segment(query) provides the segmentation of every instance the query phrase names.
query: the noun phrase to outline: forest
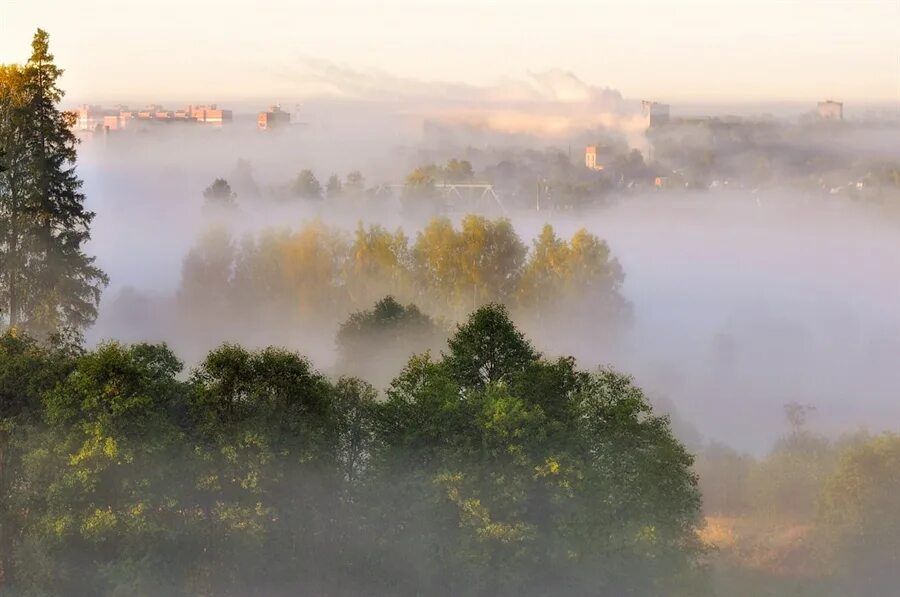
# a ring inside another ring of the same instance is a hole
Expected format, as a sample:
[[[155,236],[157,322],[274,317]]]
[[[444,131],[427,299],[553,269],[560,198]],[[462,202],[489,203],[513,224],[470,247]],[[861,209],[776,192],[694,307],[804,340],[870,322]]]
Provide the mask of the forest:
[[[237,209],[251,209],[224,179],[216,179],[202,195],[210,225],[185,255],[172,300],[158,300],[167,317],[150,322],[157,340],[87,342],[84,335],[97,320],[108,277],[89,250],[94,217],[82,188],[72,114],[59,108],[64,95],[46,32],[38,29],[27,62],[0,68],[0,595],[596,595],[611,596],[890,595],[900,583],[900,436],[890,432],[821,433],[811,427],[816,408],[788,396],[783,407],[787,430],[768,451],[753,454],[700,438],[678,409],[614,366],[574,359],[576,337],[601,348],[627,330],[635,311],[623,289],[626,271],[607,242],[584,226],[562,237],[549,222],[531,236],[509,217],[429,215],[407,229],[361,221],[350,231],[317,218],[236,234],[227,224]],[[409,174],[403,202],[426,202],[437,179],[471,180],[472,164],[454,158],[444,167],[424,166]],[[362,174],[331,178],[324,187],[305,169],[286,193],[296,198],[348,198],[363,193]],[[118,302],[122,326],[145,317],[141,300]],[[309,357],[326,345],[335,350],[335,361],[325,368]]]
[[[796,404],[786,410],[795,426],[767,457],[758,461],[721,446],[709,446],[695,459],[629,376],[607,369],[584,371],[570,358],[543,358],[512,322],[504,306],[489,303],[456,327],[443,349],[411,357],[382,392],[357,377],[327,378],[299,354],[275,347],[255,351],[223,344],[189,372],[166,345],[107,343],[89,351],[61,335],[42,343],[12,329],[1,338],[3,590],[12,594],[53,594],[62,585],[73,595],[481,594],[754,595],[763,587],[771,594],[884,595],[895,585],[900,531],[896,499],[900,436],[855,436],[834,443],[803,429],[807,411]],[[413,306],[404,307],[391,298],[353,316],[341,327],[338,342],[349,354],[363,346],[434,334],[434,324]],[[375,358],[362,373],[386,362]]]
[[[316,220],[291,229],[271,229],[236,240],[223,227],[210,229],[186,255],[175,299],[173,328],[192,331],[192,346],[212,343],[226,329],[234,338],[257,343],[260,330],[271,340],[298,328],[332,335],[334,325],[351,312],[366,308],[389,294],[402,304],[413,303],[426,313],[440,314],[444,329],[480,305],[493,302],[507,305],[531,332],[564,339],[573,326],[589,326],[610,336],[628,321],[630,309],[619,290],[625,275],[606,243],[582,228],[567,241],[558,237],[551,226],[546,225],[529,250],[507,219],[490,220],[482,216],[466,215],[457,228],[448,218],[431,219],[412,242],[402,229],[391,232],[379,225],[359,226],[352,235]],[[405,347],[405,355],[436,346],[414,342]]]
[[[0,376],[4,408],[4,574],[25,592],[50,592],[62,585],[75,594],[497,594],[601,591],[622,594],[696,594],[702,545],[696,535],[701,500],[689,455],[631,380],[613,371],[584,372],[570,359],[544,360],[510,321],[503,307],[490,304],[473,313],[454,333],[441,356],[415,355],[396,376],[381,400],[372,386],[355,378],[326,379],[301,356],[275,348],[252,352],[230,344],[216,349],[184,379],[178,358],[163,345],[105,345],[89,352],[63,342],[45,347],[12,332],[4,336]]]

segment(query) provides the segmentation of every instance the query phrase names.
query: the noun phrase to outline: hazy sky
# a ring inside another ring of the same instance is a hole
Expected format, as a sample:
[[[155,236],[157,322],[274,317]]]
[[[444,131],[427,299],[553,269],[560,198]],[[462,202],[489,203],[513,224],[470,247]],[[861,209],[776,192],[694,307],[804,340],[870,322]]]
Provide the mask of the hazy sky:
[[[138,3],[118,0],[0,0],[0,63],[24,60],[35,27],[48,29],[58,62],[68,70],[64,83],[71,100],[138,100],[165,99],[218,100],[299,98],[318,89],[307,82],[298,64],[309,57],[364,71],[377,69],[402,77],[488,85],[506,78],[520,78],[530,70],[567,68],[591,84],[616,88],[629,98],[651,97],[669,101],[717,101],[814,100],[826,97],[900,103],[900,0],[617,0],[269,0],[262,2],[159,0]]]

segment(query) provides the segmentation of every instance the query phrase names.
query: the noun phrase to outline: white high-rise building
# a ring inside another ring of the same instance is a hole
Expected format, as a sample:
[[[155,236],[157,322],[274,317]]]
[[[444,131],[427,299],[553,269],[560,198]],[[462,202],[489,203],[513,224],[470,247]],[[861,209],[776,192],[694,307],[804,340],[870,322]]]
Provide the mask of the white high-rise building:
[[[658,102],[644,100],[642,103],[642,115],[646,121],[648,128],[664,124],[669,121],[670,113],[670,105]]]
[[[838,121],[843,120],[843,103],[831,100],[827,100],[818,103],[817,108],[817,113],[820,119],[825,120],[834,120]]]

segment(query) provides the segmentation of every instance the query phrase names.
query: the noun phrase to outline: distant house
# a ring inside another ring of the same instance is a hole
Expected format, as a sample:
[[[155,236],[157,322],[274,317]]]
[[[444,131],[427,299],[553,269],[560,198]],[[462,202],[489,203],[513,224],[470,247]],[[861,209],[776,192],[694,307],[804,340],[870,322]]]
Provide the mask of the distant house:
[[[280,106],[272,106],[268,111],[260,112],[258,116],[258,129],[265,130],[276,129],[290,125],[291,121],[290,113],[281,109]]]
[[[132,110],[125,106],[120,106],[110,109],[95,105],[83,105],[78,111],[75,125],[77,130],[92,131],[101,129],[110,130],[115,130],[128,127],[132,122],[165,123],[172,122],[196,122],[219,126],[232,120],[232,111],[219,108],[215,105],[207,106],[189,106],[181,110],[166,110],[161,105],[151,104],[141,110]]]
[[[830,100],[826,100],[818,103],[817,108],[818,117],[823,120],[836,121],[843,120],[843,103]]]
[[[199,106],[189,106],[188,111],[192,119],[198,122],[208,123],[221,126],[223,123],[232,121],[232,111],[218,108],[216,104],[208,106],[203,105]]]
[[[603,164],[599,163],[597,159],[597,145],[587,145],[585,151],[585,165],[587,169],[600,171],[604,169]]]

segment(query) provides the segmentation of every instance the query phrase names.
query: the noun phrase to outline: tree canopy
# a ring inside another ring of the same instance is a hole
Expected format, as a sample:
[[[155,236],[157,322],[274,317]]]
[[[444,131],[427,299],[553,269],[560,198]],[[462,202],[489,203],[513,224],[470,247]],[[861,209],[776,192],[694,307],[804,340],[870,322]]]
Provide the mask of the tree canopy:
[[[288,342],[285,330],[301,329],[330,335],[348,313],[364,310],[390,294],[402,305],[415,304],[425,314],[438,315],[452,324],[464,318],[469,311],[491,302],[504,304],[526,329],[554,339],[553,348],[563,353],[574,326],[593,328],[596,343],[615,336],[627,324],[630,312],[620,290],[625,275],[606,243],[585,231],[577,231],[570,240],[557,239],[551,227],[544,231],[558,242],[557,257],[548,256],[540,239],[531,251],[508,220],[469,215],[456,224],[447,218],[434,218],[412,237],[402,229],[390,230],[378,225],[359,225],[351,235],[315,219],[295,229],[272,229],[238,240],[219,228],[205,233],[184,260],[178,298],[178,322],[203,348],[227,338],[251,343]]]
[[[13,449],[2,454],[3,583],[14,593],[48,593],[64,585],[69,595],[293,593],[403,595],[426,594],[701,594],[704,586],[696,529],[700,499],[688,454],[630,379],[612,371],[578,371],[573,359],[544,360],[497,304],[478,309],[453,335],[441,359],[425,354],[409,359],[381,399],[373,387],[355,378],[328,379],[297,354],[276,347],[253,351],[223,344],[185,376],[180,361],[165,345],[107,343],[86,353],[65,343],[47,349],[11,332],[0,338],[0,392],[4,396],[3,427]],[[396,321],[413,326],[429,323],[416,310],[387,299],[349,321],[346,330],[397,330]]]
[[[204,190],[203,195],[206,201],[206,206],[221,208],[230,208],[235,206],[235,200],[237,196],[228,182],[222,178],[216,178],[212,184]]]
[[[298,175],[292,186],[292,192],[294,196],[304,199],[321,199],[323,190],[321,184],[312,171],[308,169],[304,169]]]
[[[343,373],[348,373],[380,386],[385,385],[411,354],[437,348],[444,335],[439,325],[412,304],[404,306],[390,295],[376,303],[372,309],[352,313],[348,319],[340,325],[336,337],[338,352],[338,369]]]

